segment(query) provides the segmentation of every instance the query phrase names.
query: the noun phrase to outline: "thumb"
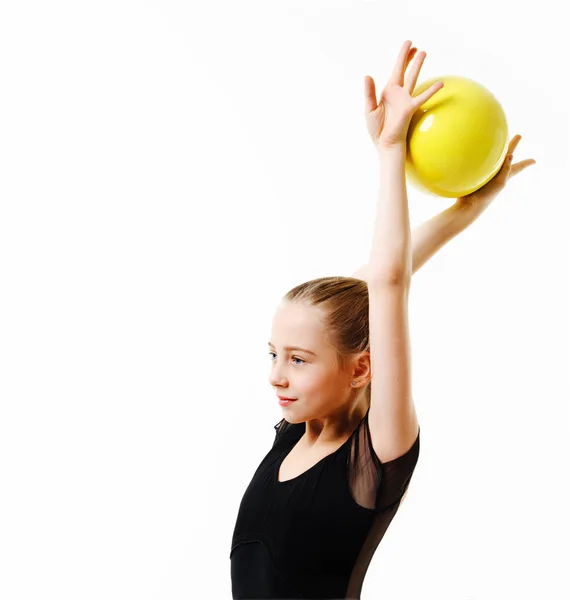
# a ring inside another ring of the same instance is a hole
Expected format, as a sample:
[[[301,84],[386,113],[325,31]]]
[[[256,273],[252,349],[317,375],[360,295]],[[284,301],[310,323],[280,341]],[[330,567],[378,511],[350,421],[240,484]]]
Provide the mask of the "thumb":
[[[365,110],[367,114],[376,109],[377,105],[375,85],[373,78],[365,74],[364,81]]]

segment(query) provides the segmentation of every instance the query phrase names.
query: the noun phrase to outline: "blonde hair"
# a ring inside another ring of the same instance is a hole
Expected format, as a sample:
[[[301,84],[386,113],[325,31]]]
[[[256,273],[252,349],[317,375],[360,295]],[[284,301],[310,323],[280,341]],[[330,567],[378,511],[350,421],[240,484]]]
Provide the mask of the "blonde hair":
[[[290,290],[282,299],[286,301],[300,303],[320,309],[322,316],[322,322],[326,339],[335,350],[338,369],[345,370],[350,359],[356,354],[370,350],[369,333],[369,302],[368,287],[365,281],[350,277],[334,276],[314,279],[301,284]],[[370,381],[366,388],[368,402],[370,402]]]

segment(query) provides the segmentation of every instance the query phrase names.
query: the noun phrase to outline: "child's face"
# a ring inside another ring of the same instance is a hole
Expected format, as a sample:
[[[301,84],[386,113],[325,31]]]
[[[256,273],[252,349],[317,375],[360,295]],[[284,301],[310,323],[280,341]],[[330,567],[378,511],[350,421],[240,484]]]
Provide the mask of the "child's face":
[[[276,394],[275,402],[278,402],[277,395],[297,399],[281,409],[288,422],[298,422],[325,417],[331,414],[336,408],[340,408],[346,403],[350,393],[351,378],[348,374],[340,372],[337,365],[334,348],[327,342],[322,325],[322,314],[318,309],[301,304],[283,301],[278,307],[273,320],[269,349],[271,366],[269,380]],[[298,347],[304,349],[286,350],[285,347]]]

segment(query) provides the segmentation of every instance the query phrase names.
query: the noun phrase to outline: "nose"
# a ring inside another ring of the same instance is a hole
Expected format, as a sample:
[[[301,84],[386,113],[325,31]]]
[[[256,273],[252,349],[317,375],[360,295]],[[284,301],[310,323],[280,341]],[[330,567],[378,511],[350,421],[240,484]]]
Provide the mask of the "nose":
[[[273,374],[270,375],[269,382],[273,388],[281,387],[287,387],[285,386],[286,380],[282,377],[276,376]]]
[[[286,379],[282,372],[281,368],[277,364],[276,360],[271,367],[271,371],[269,379],[269,383],[274,387],[285,387]]]

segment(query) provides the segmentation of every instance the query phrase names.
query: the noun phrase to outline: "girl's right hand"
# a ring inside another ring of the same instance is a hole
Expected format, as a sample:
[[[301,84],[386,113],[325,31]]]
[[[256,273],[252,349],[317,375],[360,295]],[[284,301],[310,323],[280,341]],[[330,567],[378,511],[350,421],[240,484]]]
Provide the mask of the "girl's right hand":
[[[416,97],[412,97],[422,64],[426,56],[426,52],[419,52],[405,80],[406,69],[418,49],[411,47],[412,42],[408,40],[403,45],[390,78],[386,86],[382,91],[378,102],[376,98],[376,90],[374,80],[369,76],[365,76],[365,115],[367,130],[378,150],[389,149],[402,144],[405,146],[408,129],[412,116],[416,110],[443,87],[443,82],[437,82],[431,86],[420,95]]]

